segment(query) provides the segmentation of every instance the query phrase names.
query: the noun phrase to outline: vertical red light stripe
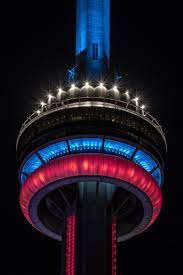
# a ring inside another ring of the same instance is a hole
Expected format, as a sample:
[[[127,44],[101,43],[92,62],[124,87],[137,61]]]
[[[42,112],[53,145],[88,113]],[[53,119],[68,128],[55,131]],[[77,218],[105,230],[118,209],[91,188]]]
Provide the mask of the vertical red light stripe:
[[[72,215],[67,217],[66,234],[66,275],[75,275],[75,234],[76,220],[76,216]]]
[[[112,223],[112,275],[116,275],[117,273],[117,235],[116,224],[116,220],[117,219],[113,218]]]

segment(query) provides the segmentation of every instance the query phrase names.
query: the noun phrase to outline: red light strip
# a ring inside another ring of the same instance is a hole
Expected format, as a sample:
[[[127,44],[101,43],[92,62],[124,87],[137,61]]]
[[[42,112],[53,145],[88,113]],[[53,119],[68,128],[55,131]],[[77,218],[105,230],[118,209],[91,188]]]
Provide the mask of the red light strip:
[[[74,275],[75,273],[75,233],[76,217],[72,215],[73,216],[68,216],[67,219],[66,237],[66,275]]]
[[[70,155],[53,160],[45,164],[38,169],[29,176],[24,184],[21,189],[20,198],[20,203],[22,211],[29,222],[34,226],[30,217],[29,210],[29,205],[33,196],[41,189],[55,181],[71,177],[84,176],[98,176],[116,178],[122,182],[125,181],[136,187],[145,193],[149,198],[151,202],[153,210],[153,214],[150,222],[147,227],[151,225],[155,221],[159,214],[161,209],[162,203],[162,196],[161,191],[153,177],[149,173],[139,166],[132,162],[128,160],[115,156],[100,154],[77,154],[75,155]]]
[[[113,218],[112,225],[112,275],[116,275],[117,273],[117,239],[116,220],[117,219]]]

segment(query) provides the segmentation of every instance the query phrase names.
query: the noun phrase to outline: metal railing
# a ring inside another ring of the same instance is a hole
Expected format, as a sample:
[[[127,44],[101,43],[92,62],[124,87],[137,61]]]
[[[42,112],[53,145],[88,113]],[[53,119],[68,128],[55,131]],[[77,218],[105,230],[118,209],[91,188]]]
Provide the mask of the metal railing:
[[[80,107],[102,107],[121,110],[135,115],[142,118],[143,119],[151,124],[161,135],[165,143],[167,149],[167,145],[165,136],[162,127],[154,117],[143,109],[138,106],[135,105],[130,102],[118,100],[110,98],[104,97],[75,97],[77,98],[72,98],[54,102],[49,104],[47,104],[43,107],[39,109],[39,114],[37,111],[35,112],[26,119],[21,128],[17,139],[17,145],[21,136],[26,129],[33,123],[43,117],[50,114],[64,109]]]

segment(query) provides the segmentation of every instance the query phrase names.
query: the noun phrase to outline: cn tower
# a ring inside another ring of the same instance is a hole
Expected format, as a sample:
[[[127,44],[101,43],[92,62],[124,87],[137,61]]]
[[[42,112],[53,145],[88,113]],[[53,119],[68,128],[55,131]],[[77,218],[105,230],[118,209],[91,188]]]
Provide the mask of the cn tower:
[[[74,67],[69,69],[63,86],[50,92],[45,100],[41,101],[38,110],[28,117],[20,130],[17,140],[17,154],[19,169],[19,178],[21,186],[20,197],[20,204],[22,212],[29,223],[36,229],[49,237],[62,243],[61,275],[118,275],[118,243],[122,242],[142,233],[155,222],[161,210],[162,204],[162,194],[161,189],[164,177],[164,164],[167,148],[166,139],[162,128],[156,119],[148,113],[140,98],[121,88],[119,79],[114,72],[110,65],[110,0],[77,0],[76,45],[76,61]]]

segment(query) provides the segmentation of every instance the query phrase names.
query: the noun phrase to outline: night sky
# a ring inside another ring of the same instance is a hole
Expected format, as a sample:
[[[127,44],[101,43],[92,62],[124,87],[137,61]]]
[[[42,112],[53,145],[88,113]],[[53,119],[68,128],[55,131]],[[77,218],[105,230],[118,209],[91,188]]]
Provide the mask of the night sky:
[[[29,1],[1,4],[1,54],[0,65],[2,78],[0,91],[1,101],[1,213],[1,270],[5,268],[4,275],[48,275],[59,274],[60,248],[60,244],[42,235],[31,228],[22,215],[18,204],[19,188],[17,172],[15,142],[21,124],[36,107],[36,102],[43,98],[43,88],[49,88],[49,83],[58,83],[67,68],[74,64],[75,37],[75,0],[61,0],[57,2],[49,1],[49,4]],[[168,141],[168,152],[166,164],[165,179],[163,188],[164,204],[159,218],[155,224],[143,234],[120,245],[119,252],[119,260],[120,274],[129,275],[180,274],[182,245],[181,243],[183,218],[182,213],[182,200],[183,186],[181,174],[182,170],[181,165],[182,134],[183,124],[181,102],[183,98],[181,81],[182,81],[180,58],[182,54],[180,49],[181,21],[180,7],[177,6],[178,1],[174,1],[170,4],[166,1],[131,1],[113,0],[112,4],[111,35],[112,64],[120,68],[122,74],[132,87],[136,87],[151,113],[155,115],[164,128]]]

